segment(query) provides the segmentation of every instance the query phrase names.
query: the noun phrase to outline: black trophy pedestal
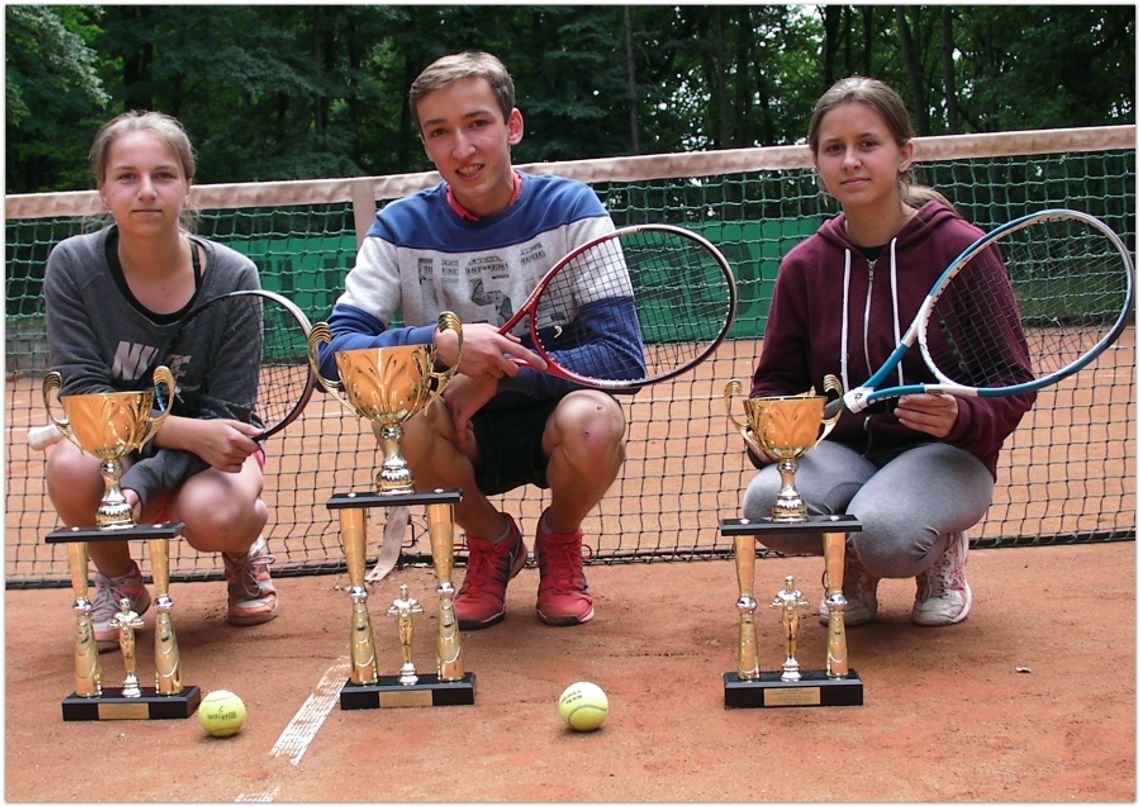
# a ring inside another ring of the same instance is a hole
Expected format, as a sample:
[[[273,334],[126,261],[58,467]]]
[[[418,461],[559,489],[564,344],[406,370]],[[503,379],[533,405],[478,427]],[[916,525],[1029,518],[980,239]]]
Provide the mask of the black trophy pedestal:
[[[399,684],[397,676],[388,675],[380,676],[376,684],[357,684],[350,681],[345,684],[340,693],[341,710],[435,706],[474,705],[475,673],[468,672],[458,681],[440,681],[435,673],[419,675],[417,683],[411,685]]]
[[[800,706],[863,705],[863,683],[855,669],[851,667],[843,676],[829,677],[824,669],[801,669],[799,681],[781,681],[782,670],[761,671],[758,680],[741,680],[736,672],[725,672],[724,677],[725,708],[750,708]],[[842,558],[843,543],[830,544],[824,536],[862,531],[862,524],[852,515],[813,515],[800,522],[777,522],[769,518],[757,519],[726,519],[721,521],[721,534],[726,536],[751,535],[763,540],[767,536],[793,537],[803,542],[804,552],[822,540],[826,565],[829,552],[838,552]],[[843,639],[841,658],[846,661],[845,632],[841,632]]]
[[[801,680],[793,682],[780,681],[780,671],[761,672],[759,680],[741,680],[735,672],[724,673],[725,708],[749,708],[799,706],[835,706],[863,704],[863,683],[856,670],[851,669],[846,677],[829,678],[823,670],[800,670]]]
[[[169,719],[186,719],[195,712],[201,702],[201,692],[198,686],[188,686],[180,693],[175,695],[157,694],[155,687],[141,687],[142,697],[123,697],[121,688],[104,688],[102,695],[93,697],[83,697],[73,693],[62,701],[63,721],[142,720]]]
[[[49,533],[45,538],[47,544],[79,542],[95,543],[100,542],[114,542],[155,538],[172,539],[178,536],[185,527],[184,522],[161,522],[150,524],[138,524],[129,528],[117,529],[108,529],[71,527],[59,528]]]

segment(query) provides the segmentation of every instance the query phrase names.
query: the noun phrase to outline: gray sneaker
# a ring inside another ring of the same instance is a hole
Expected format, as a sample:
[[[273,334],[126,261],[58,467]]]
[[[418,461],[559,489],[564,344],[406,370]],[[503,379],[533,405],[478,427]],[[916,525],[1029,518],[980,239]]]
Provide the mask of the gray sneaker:
[[[268,552],[266,539],[260,536],[250,547],[245,557],[236,559],[223,552],[222,555],[227,584],[227,622],[239,626],[255,625],[270,621],[277,616],[279,607],[278,596],[269,572],[269,564],[275,560]]]
[[[119,645],[120,629],[110,623],[120,612],[119,600],[125,596],[131,600],[131,608],[141,617],[148,609],[152,599],[144,583],[137,562],[132,561],[132,570],[122,576],[108,577],[95,570],[93,576],[94,591],[91,595],[91,618],[98,652],[106,652],[117,649]]]
[[[923,626],[942,626],[955,624],[965,620],[972,606],[972,591],[966,579],[965,570],[969,549],[969,540],[965,531],[951,534],[948,548],[932,567],[916,578],[917,586],[916,597],[911,616],[913,623]]]
[[[847,627],[860,625],[870,622],[876,615],[878,606],[877,599],[877,587],[880,579],[871,576],[853,554],[848,552],[845,557],[843,593],[847,603],[844,613],[844,623]],[[829,609],[824,598],[820,605],[820,624],[827,625],[829,621]]]

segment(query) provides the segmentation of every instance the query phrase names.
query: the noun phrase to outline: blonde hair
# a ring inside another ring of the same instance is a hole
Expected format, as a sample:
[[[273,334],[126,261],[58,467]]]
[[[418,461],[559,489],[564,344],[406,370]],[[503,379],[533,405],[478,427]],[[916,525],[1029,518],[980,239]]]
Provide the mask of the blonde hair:
[[[813,155],[817,155],[819,147],[819,129],[826,114],[841,105],[854,102],[865,104],[881,117],[899,148],[904,146],[916,135],[904,100],[894,89],[880,80],[863,76],[850,76],[835,83],[819,98],[814,106],[808,129],[808,143]],[[913,166],[899,176],[900,195],[906,204],[917,209],[929,201],[934,200],[957,212],[953,204],[943,195],[932,188],[916,184]]]
[[[196,156],[189,137],[180,122],[172,116],[156,111],[131,110],[120,114],[103,125],[96,134],[89,153],[89,164],[97,188],[101,188],[106,178],[107,165],[111,148],[115,141],[124,134],[135,131],[147,131],[158,137],[176,157],[187,183],[192,183],[196,173]],[[197,212],[188,203],[182,210],[180,222],[185,229],[192,230],[197,220]]]
[[[512,78],[503,63],[492,54],[478,51],[467,51],[441,57],[425,68],[413,82],[409,91],[409,103],[412,117],[418,131],[420,127],[418,103],[427,93],[446,87],[463,78],[482,78],[488,81],[497,99],[505,122],[515,106],[515,88]]]

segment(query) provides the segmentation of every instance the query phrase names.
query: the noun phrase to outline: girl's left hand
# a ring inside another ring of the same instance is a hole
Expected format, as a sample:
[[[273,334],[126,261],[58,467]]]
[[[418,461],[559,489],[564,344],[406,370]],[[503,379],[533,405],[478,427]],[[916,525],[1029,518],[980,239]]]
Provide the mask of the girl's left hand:
[[[947,437],[955,424],[958,413],[958,402],[955,396],[942,393],[921,393],[902,396],[898,401],[894,413],[902,424],[915,430],[930,434],[940,439]]]
[[[246,458],[260,447],[252,438],[260,434],[262,430],[258,427],[235,420],[217,419],[197,420],[199,439],[194,451],[205,461],[218,470],[234,473],[240,472]]]

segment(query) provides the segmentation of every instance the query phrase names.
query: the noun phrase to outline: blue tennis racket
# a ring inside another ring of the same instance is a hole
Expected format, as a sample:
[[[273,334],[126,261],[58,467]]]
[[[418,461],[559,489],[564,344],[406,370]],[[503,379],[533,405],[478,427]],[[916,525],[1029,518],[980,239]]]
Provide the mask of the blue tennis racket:
[[[1105,224],[1085,212],[1051,208],[1013,220],[980,237],[951,262],[931,289],[898,346],[867,381],[827,404],[826,413],[830,418],[840,407],[855,414],[880,400],[923,392],[938,392],[970,397],[994,397],[1035,391],[1057,382],[1085,367],[1118,339],[1133,317],[1134,266],[1126,244]],[[936,383],[889,385],[902,359],[916,342],[925,363],[936,379]]]

